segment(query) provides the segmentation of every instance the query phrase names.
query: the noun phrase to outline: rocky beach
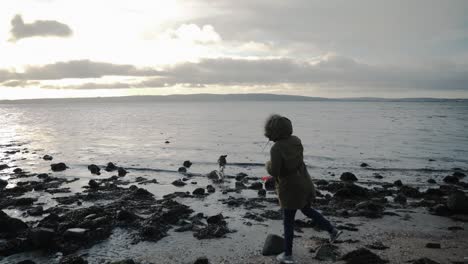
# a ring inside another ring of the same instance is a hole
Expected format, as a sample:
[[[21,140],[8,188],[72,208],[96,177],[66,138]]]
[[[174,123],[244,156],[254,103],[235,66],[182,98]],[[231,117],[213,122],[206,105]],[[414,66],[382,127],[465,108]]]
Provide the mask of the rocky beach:
[[[215,171],[191,172],[192,162],[181,160],[179,167],[169,170],[142,172],[124,164],[107,161],[81,168],[91,177],[62,176],[70,167],[57,156],[33,149],[19,142],[1,145],[0,174],[0,238],[0,263],[276,263],[274,257],[268,255],[278,250],[274,242],[263,251],[265,240],[269,234],[282,235],[281,215],[272,183],[246,173],[228,174],[222,182]],[[327,235],[301,214],[296,220],[294,253],[299,263],[465,263],[468,250],[468,223],[467,170],[460,168],[437,172],[441,176],[420,184],[408,184],[401,180],[388,181],[384,172],[376,172],[369,164],[362,162],[358,169],[373,171],[373,180],[364,180],[352,172],[329,171],[329,179],[314,180],[319,195],[313,205],[345,232],[333,246],[326,241]],[[46,174],[22,169],[21,164],[26,163],[28,158],[50,167]]]

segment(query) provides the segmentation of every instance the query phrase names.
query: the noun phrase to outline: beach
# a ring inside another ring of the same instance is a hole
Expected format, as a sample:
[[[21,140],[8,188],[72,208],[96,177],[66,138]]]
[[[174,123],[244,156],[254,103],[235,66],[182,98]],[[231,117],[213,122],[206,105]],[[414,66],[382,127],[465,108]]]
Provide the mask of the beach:
[[[205,257],[211,263],[277,263],[274,256],[263,256],[262,251],[267,234],[282,235],[282,217],[274,189],[261,180],[266,174],[263,164],[269,159],[269,144],[263,136],[262,125],[269,114],[278,112],[290,117],[305,147],[305,161],[319,194],[313,205],[345,232],[332,247],[325,241],[329,236],[298,212],[293,253],[299,263],[433,263],[420,259],[427,258],[439,263],[465,263],[468,249],[467,212],[467,167],[468,139],[466,135],[468,106],[464,103],[416,102],[233,102],[161,103],[134,101],[115,102],[105,100],[64,103],[59,101],[45,104],[39,101],[27,104],[1,104],[0,168],[2,221],[16,228],[1,231],[0,263],[16,263],[29,259],[37,263],[81,263],[79,257],[91,263],[111,263],[130,259],[136,263],[195,263]],[[222,182],[216,177],[217,160],[220,155],[227,155],[226,177]]]

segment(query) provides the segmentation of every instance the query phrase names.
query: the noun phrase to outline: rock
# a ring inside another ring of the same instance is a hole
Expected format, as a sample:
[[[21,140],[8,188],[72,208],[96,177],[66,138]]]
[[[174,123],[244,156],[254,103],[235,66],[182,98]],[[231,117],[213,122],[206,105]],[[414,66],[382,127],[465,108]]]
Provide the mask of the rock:
[[[441,204],[440,204],[433,206],[430,210],[434,215],[443,216],[447,216],[451,214],[451,212],[449,208],[445,205]]]
[[[207,223],[210,224],[214,224],[218,225],[223,224],[225,223],[224,218],[225,217],[221,214],[216,214],[218,215],[211,216],[207,218]]]
[[[62,171],[66,170],[68,168],[65,163],[58,163],[54,164],[49,165],[51,166],[51,170],[55,172]]]
[[[427,243],[426,246],[426,248],[436,249],[440,249],[441,247],[440,243]]]
[[[19,174],[23,172],[24,171],[20,168],[16,168],[12,171],[16,174]]]
[[[340,179],[341,181],[348,182],[354,182],[359,180],[357,178],[353,173],[349,172],[345,172],[341,174]]]
[[[333,198],[342,200],[343,199],[367,199],[369,195],[369,190],[363,187],[353,184],[348,184],[337,190],[333,197]]]
[[[418,198],[421,197],[421,194],[418,188],[416,188],[409,186],[401,186],[399,190],[400,193],[408,197],[414,198]]]
[[[86,234],[88,231],[87,229],[81,228],[69,228],[71,229],[67,229],[64,233],[64,237],[68,239],[77,240],[82,240],[86,238]]]
[[[263,197],[267,196],[266,195],[266,190],[265,189],[262,189],[258,190],[258,196]]]
[[[436,181],[433,179],[428,179],[427,182],[431,184],[436,184]]]
[[[246,189],[247,187],[243,182],[237,181],[235,183],[235,188],[238,189]]]
[[[43,161],[44,160],[50,161],[53,160],[53,157],[49,155],[44,155],[43,157]]]
[[[271,234],[269,234],[266,239],[263,247],[262,254],[262,255],[266,256],[277,255],[283,252],[284,250],[284,239],[281,237],[277,235]]]
[[[360,249],[355,250],[348,253],[342,257],[342,260],[345,260],[347,264],[379,264],[388,263],[388,261],[382,259],[377,255],[369,250],[364,248],[360,248]]]
[[[394,185],[398,187],[402,187],[403,185],[402,181],[400,180],[398,180],[394,182]]]
[[[248,188],[250,189],[257,190],[263,189],[263,184],[260,182],[256,182],[252,183]]]
[[[451,175],[460,179],[466,177],[466,176],[463,172],[457,171],[456,171]]]
[[[131,259],[124,259],[126,260],[117,261],[109,263],[110,264],[137,264]]]
[[[55,235],[55,233],[53,229],[38,227],[40,228],[35,228],[30,230],[28,234],[28,238],[32,245],[36,248],[43,248],[50,247],[52,242],[53,242]]]
[[[46,173],[41,173],[43,174],[39,174],[36,176],[40,179],[45,179],[49,178],[49,175]]]
[[[381,174],[375,173],[373,174],[374,178],[379,179],[383,179],[384,178]]]
[[[262,217],[274,220],[281,220],[283,217],[281,212],[280,211],[266,210],[260,214]]]
[[[316,251],[315,259],[322,261],[335,261],[340,257],[340,253],[339,252],[338,247],[332,244],[323,244],[323,245],[319,247]]]
[[[107,172],[111,172],[117,170],[118,168],[114,163],[110,162],[109,162],[106,167],[105,169]]]
[[[366,201],[359,203],[355,206],[355,210],[358,216],[364,216],[370,218],[377,218],[382,217],[384,209],[384,206],[379,203],[377,203],[373,201]]]
[[[95,189],[99,188],[99,184],[93,179],[91,179],[88,183],[88,184],[91,189]]]
[[[193,163],[191,161],[187,160],[183,162],[183,166],[187,168],[190,168]]]
[[[133,194],[138,197],[152,197],[153,195],[152,193],[147,190],[143,188],[139,188],[135,190],[134,190]]]
[[[209,264],[209,261],[207,257],[201,257],[197,259],[194,263],[195,264]]]
[[[415,260],[411,263],[416,264],[441,264],[439,263],[434,261],[428,258],[422,258]]]
[[[318,180],[314,183],[318,186],[328,185],[329,183],[328,181],[323,179],[320,179]]]
[[[443,181],[446,183],[453,184],[455,184],[459,182],[459,178],[454,176],[449,176],[451,175],[444,177]]]
[[[457,192],[450,194],[447,200],[447,206],[453,213],[468,214],[468,197],[462,192]]]
[[[242,173],[238,173],[235,178],[236,181],[241,181],[248,176],[246,173],[240,172]]]
[[[212,171],[208,174],[207,175],[208,178],[211,179],[216,180],[220,178],[219,173],[217,170],[214,170]]]
[[[118,175],[119,177],[123,177],[129,172],[122,167],[119,167],[118,170]]]
[[[223,237],[228,233],[232,232],[232,231],[228,229],[226,225],[222,225],[210,224],[206,227],[198,230],[192,235],[198,239],[206,239],[219,238]]]
[[[34,261],[30,260],[22,260],[24,261],[20,261],[15,264],[36,264]]]
[[[6,169],[10,167],[6,164],[0,164],[0,171]]]
[[[0,180],[0,188],[3,188],[7,186],[8,185],[8,181],[1,179]]]
[[[44,212],[43,207],[41,206],[36,206],[38,207],[34,207],[28,210],[27,209],[27,213],[31,216],[41,216]]]
[[[361,162],[360,167],[366,168],[364,167],[368,167],[370,166],[366,163],[362,163]]]
[[[185,167],[180,167],[178,170],[179,173],[186,173],[187,172],[187,168]]]
[[[166,139],[165,144],[169,144],[171,142],[167,140]]]
[[[208,193],[214,193],[215,192],[215,188],[211,185],[207,185],[207,187],[206,188]]]
[[[378,241],[371,244],[365,246],[371,249],[380,250],[384,250],[390,248],[382,243],[383,242]]]
[[[64,256],[60,261],[59,264],[88,264],[88,263],[83,257],[75,255],[66,255],[68,256]]]
[[[446,228],[451,231],[465,230],[464,229],[464,228],[460,226],[453,226]]]
[[[25,223],[21,220],[16,218],[12,218],[2,211],[0,211],[0,233],[12,234],[16,234],[28,228],[27,224]]]
[[[133,213],[129,211],[125,210],[121,210],[117,212],[116,219],[120,221],[131,222],[132,222],[140,218],[140,217]]]
[[[186,185],[186,183],[179,179],[172,182],[172,183],[174,186],[181,187]]]
[[[193,195],[197,195],[202,196],[205,194],[205,189],[203,188],[199,188],[195,189],[192,193]]]
[[[394,202],[397,203],[404,205],[407,203],[407,199],[406,196],[405,196],[401,194],[397,194],[396,198],[395,196],[394,198]]]

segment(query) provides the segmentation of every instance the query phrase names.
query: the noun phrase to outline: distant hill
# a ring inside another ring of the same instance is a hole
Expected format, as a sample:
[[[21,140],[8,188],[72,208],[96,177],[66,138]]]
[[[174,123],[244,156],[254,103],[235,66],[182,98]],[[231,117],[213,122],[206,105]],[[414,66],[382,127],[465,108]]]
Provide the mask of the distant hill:
[[[287,95],[268,94],[189,94],[185,95],[150,96],[136,96],[114,97],[80,98],[41,99],[15,100],[0,100],[0,103],[4,104],[33,103],[44,103],[63,102],[67,103],[78,102],[212,102],[235,101],[290,101],[309,102],[318,101],[338,101],[361,102],[444,102],[451,101],[468,102],[468,99],[450,99],[428,98],[399,98],[395,99],[367,97],[359,98],[330,98],[314,97]]]

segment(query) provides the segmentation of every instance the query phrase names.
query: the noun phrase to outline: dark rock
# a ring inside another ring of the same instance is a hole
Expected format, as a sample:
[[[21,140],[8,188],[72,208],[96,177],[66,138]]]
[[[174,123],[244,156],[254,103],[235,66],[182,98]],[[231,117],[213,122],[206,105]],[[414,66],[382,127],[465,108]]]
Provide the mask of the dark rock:
[[[41,173],[43,174],[39,174],[36,176],[40,179],[45,179],[49,178],[49,175],[46,173]]]
[[[215,192],[215,188],[211,185],[207,185],[207,187],[206,188],[208,193],[214,193]]]
[[[384,209],[384,207],[382,204],[374,202],[375,201],[363,201],[365,202],[358,203],[355,207],[355,211],[358,216],[364,216],[370,218],[377,218],[382,217]]]
[[[338,247],[332,244],[324,244],[318,248],[316,252],[315,259],[322,261],[335,261],[340,257],[340,253],[339,252]]]
[[[246,189],[247,187],[243,182],[237,181],[235,183],[235,188],[238,189]]]
[[[28,238],[31,244],[36,248],[43,248],[50,247],[52,242],[53,242],[55,235],[56,235],[53,229],[38,227],[40,228],[35,228],[30,230],[28,234]]]
[[[30,260],[22,260],[24,261],[20,261],[15,264],[36,264],[34,261]]]
[[[266,195],[266,190],[265,189],[262,189],[258,190],[258,196],[263,197],[267,196]]]
[[[187,160],[183,162],[183,166],[187,168],[190,168],[193,163],[191,161]]]
[[[49,155],[44,155],[43,157],[43,161],[44,160],[50,161],[53,160],[53,157]]]
[[[109,162],[106,167],[105,169],[107,172],[111,172],[117,170],[118,168],[114,163],[110,162]]]
[[[468,197],[462,192],[457,192],[450,194],[447,200],[447,206],[453,213],[468,214]]]
[[[427,243],[426,246],[426,248],[436,249],[440,249],[441,247],[440,243]]]
[[[82,228],[69,228],[71,229],[67,229],[64,233],[64,237],[67,239],[76,240],[82,240],[86,239],[88,229]]]
[[[205,189],[203,188],[199,188],[195,189],[192,193],[193,195],[197,195],[201,196],[205,194]]]
[[[347,264],[379,264],[388,263],[388,261],[380,258],[379,256],[369,250],[364,248],[360,248],[360,249],[355,250],[348,253],[341,258],[345,260]]]
[[[186,173],[187,172],[187,168],[185,167],[180,167],[178,170],[179,173]]]
[[[143,188],[138,188],[133,191],[134,196],[141,197],[152,197],[153,195],[152,193],[147,190]]]
[[[6,164],[0,164],[0,170],[3,170],[8,168],[10,167]]]
[[[379,179],[383,179],[384,178],[381,174],[375,173],[373,174],[374,178]]]
[[[282,253],[284,250],[284,239],[281,237],[277,235],[271,234],[269,234],[266,239],[263,247],[262,254],[262,255],[267,256],[276,255]]]
[[[88,260],[87,262],[83,257],[75,255],[66,255],[68,256],[64,256],[60,261],[59,264],[88,264]]]
[[[463,178],[467,176],[462,172],[458,171],[456,171],[451,175],[458,178],[460,178],[458,179]]]
[[[430,210],[434,215],[443,216],[447,216],[451,214],[451,212],[449,208],[445,205],[441,204],[440,204],[433,206]]]
[[[44,212],[43,207],[41,206],[36,206],[38,207],[34,207],[28,210],[27,209],[27,213],[31,216],[39,216],[43,214]]]
[[[186,183],[179,179],[172,182],[172,183],[174,186],[181,187],[186,185]]]
[[[117,261],[109,263],[110,264],[137,264],[131,259],[124,259],[126,260]]]
[[[12,171],[16,174],[19,174],[23,172],[24,171],[20,168],[16,168]]]
[[[365,246],[371,249],[378,250],[384,250],[390,248],[382,243],[383,242],[378,241],[371,244]]]
[[[439,263],[434,261],[428,258],[422,258],[415,260],[411,263],[416,264],[441,264]]]
[[[123,177],[129,172],[122,167],[119,167],[118,170],[118,175],[119,177]]]
[[[227,234],[232,232],[232,231],[228,229],[226,225],[222,225],[210,224],[206,227],[198,230],[192,235],[198,239],[206,239],[219,238],[223,237]]]
[[[116,219],[120,221],[131,222],[132,222],[140,218],[140,217],[133,213],[129,211],[125,210],[121,210],[117,212]]]
[[[237,182],[238,181],[241,181],[248,176],[246,173],[240,172],[242,173],[238,173],[235,178]]]
[[[252,183],[248,188],[250,189],[257,190],[263,189],[263,184],[260,182],[256,182]]]
[[[222,214],[216,214],[218,215],[211,216],[207,218],[207,223],[210,224],[217,224],[215,225],[225,224],[224,217]]]
[[[319,186],[324,185],[328,185],[329,183],[328,181],[323,179],[318,179],[320,180],[315,181],[315,184]]]
[[[394,198],[394,202],[397,203],[404,205],[407,203],[407,199],[406,196],[402,195],[403,194],[399,194],[395,197]]]
[[[216,180],[219,179],[219,172],[216,170],[211,171],[208,175],[207,173],[207,176],[210,179]]]
[[[418,198],[422,196],[421,195],[420,191],[416,188],[408,186],[401,186],[399,190],[400,193],[408,197],[414,198]]]
[[[0,180],[0,188],[3,188],[7,186],[8,185],[8,181],[1,179]]]
[[[101,175],[101,168],[99,168],[96,164],[92,164],[88,166],[88,169],[92,174]]]
[[[394,182],[394,185],[398,187],[402,187],[403,185],[402,181],[400,180],[398,180]]]
[[[333,197],[336,199],[365,199],[369,197],[369,190],[363,187],[353,184],[348,184],[346,185],[345,185],[341,188],[337,190]],[[331,185],[332,184],[328,185],[331,186]]]
[[[443,181],[450,184],[455,184],[459,182],[459,178],[454,176],[449,176],[451,175],[444,177]]]
[[[0,233],[12,234],[16,234],[28,228],[27,224],[26,224],[21,220],[16,218],[12,218],[2,211],[0,211]]]
[[[209,264],[209,261],[207,257],[200,257],[193,263],[196,264]]]
[[[428,179],[427,182],[431,184],[436,184],[436,181],[433,179]]]
[[[362,163],[361,162],[360,167],[366,168],[364,167],[368,167],[370,166],[366,163]]]
[[[348,182],[354,182],[359,180],[357,178],[353,173],[349,172],[345,172],[341,174],[340,179],[341,181]]]
[[[51,165],[51,170],[56,172],[61,171],[63,171],[67,169],[68,168],[65,163],[57,163],[55,164],[51,164],[50,167]]]
[[[93,179],[91,179],[88,183],[88,184],[91,189],[95,189],[99,188],[99,184]]]
[[[464,229],[464,228],[460,226],[453,226],[446,228],[451,231],[465,230]]]
[[[263,217],[268,219],[277,220],[281,220],[283,217],[281,212],[280,211],[266,210],[264,212],[260,214]]]
[[[169,144],[171,142],[167,140],[166,139],[165,144]]]

